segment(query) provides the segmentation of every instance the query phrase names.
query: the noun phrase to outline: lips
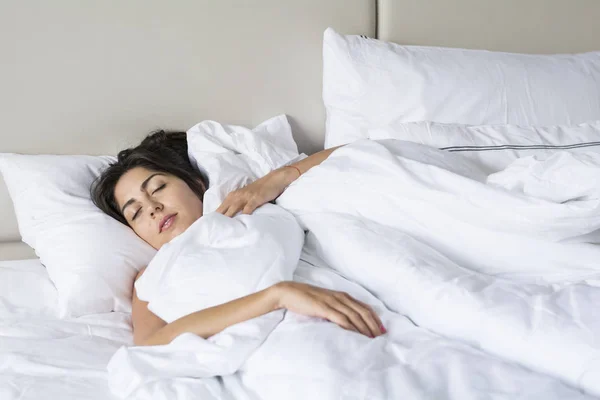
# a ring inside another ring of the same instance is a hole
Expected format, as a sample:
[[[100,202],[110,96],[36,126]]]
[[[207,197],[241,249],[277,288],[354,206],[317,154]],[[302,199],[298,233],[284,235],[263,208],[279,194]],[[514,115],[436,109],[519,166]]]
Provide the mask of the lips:
[[[161,221],[159,225],[159,233],[173,225],[174,219],[177,214],[175,213],[176,214],[171,214],[164,217]]]

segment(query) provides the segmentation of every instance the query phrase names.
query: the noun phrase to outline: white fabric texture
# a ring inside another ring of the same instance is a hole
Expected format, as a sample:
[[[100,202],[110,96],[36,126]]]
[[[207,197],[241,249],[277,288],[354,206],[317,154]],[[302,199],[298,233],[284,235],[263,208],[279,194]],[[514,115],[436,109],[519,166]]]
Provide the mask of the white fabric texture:
[[[460,156],[413,143],[390,140],[379,141],[363,140],[335,151],[329,158],[294,182],[276,202],[291,212],[309,233],[293,279],[345,292],[373,306],[389,332],[373,340],[330,323],[288,312],[274,330],[244,329],[260,322],[261,318],[228,328],[241,334],[223,341],[221,334],[207,340],[185,333],[166,346],[121,348],[108,365],[112,391],[123,399],[168,399],[176,393],[183,399],[306,399],[363,398],[462,399],[498,398],[505,399],[587,399],[600,394],[597,337],[600,327],[594,316],[600,293],[594,285],[600,274],[598,248],[586,241],[600,226],[596,190],[599,180],[561,180],[568,175],[551,167],[558,164],[566,168],[600,168],[600,156],[593,154],[557,154],[546,160],[531,158],[489,177]],[[245,362],[232,364],[224,350],[243,335],[245,340],[253,336],[263,344],[244,354]],[[563,191],[560,203],[549,199],[541,181],[555,182]],[[526,182],[526,168],[544,170],[548,173]],[[213,374],[225,369],[229,375],[218,377]],[[529,186],[527,193],[519,188]]]
[[[215,212],[202,217],[183,233],[161,248],[142,276],[135,284],[139,299],[149,302],[148,309],[168,323],[194,312],[239,298],[261,290],[284,280],[292,280],[304,241],[304,233],[292,215],[275,205],[266,204],[251,215],[238,215],[234,219]],[[239,369],[254,350],[259,347],[268,335],[283,318],[284,310],[278,310],[246,322],[232,326],[206,340],[187,334],[180,336],[178,341],[165,346],[161,352],[171,352],[183,360],[170,359],[172,365],[179,364],[168,372],[174,376],[212,377],[232,374]],[[116,393],[129,394],[148,377],[121,373],[121,369],[139,355],[147,353],[146,349],[123,347],[114,357],[109,367],[111,384]],[[201,350],[202,358],[189,349]],[[194,363],[182,362],[193,358]]]
[[[109,400],[114,399],[108,388],[106,366],[111,356],[120,346],[132,343],[130,314],[118,312],[91,315],[75,318],[59,319],[58,294],[43,265],[37,259],[25,260],[0,262],[0,399],[5,400],[30,400],[49,399],[72,400]]]
[[[135,284],[138,296],[141,300],[149,302],[148,309],[168,323],[199,310],[215,306],[258,291],[280,281],[291,279],[303,244],[303,232],[289,213],[272,204],[267,204],[251,215],[242,215],[232,218],[214,212],[200,218],[184,232],[162,247]]]
[[[374,140],[383,139],[399,139],[423,144],[459,154],[473,161],[485,171],[490,173],[502,170],[518,158],[530,156],[547,157],[557,152],[600,152],[600,121],[592,121],[575,125],[560,125],[544,127],[523,127],[515,125],[485,125],[475,126],[455,124],[448,124],[424,121],[398,124],[386,127],[376,127],[367,129],[367,137]]]
[[[499,124],[512,124],[526,126],[543,126],[580,123],[600,119],[600,52],[577,54],[537,55],[419,46],[405,46],[358,36],[340,35],[330,28],[325,31],[323,47],[323,98],[327,113],[325,148],[331,147],[367,137],[367,129],[377,128],[392,129],[398,124],[406,122],[427,121],[476,125]]]
[[[241,373],[220,378],[200,379],[173,378],[149,382],[137,392],[135,398],[162,399],[245,399],[258,397],[250,392],[249,385],[257,386],[261,398],[285,393],[277,387],[283,384],[304,398],[331,398],[332,390],[351,395],[356,386],[325,373],[340,368],[331,355],[347,357],[347,344],[362,355],[357,362],[375,357],[381,361],[379,365],[388,369],[387,378],[370,385],[375,398],[386,398],[384,383],[404,386],[407,393],[414,393],[414,398],[450,398],[449,393],[458,399],[483,398],[488,392],[503,393],[509,399],[518,394],[523,398],[565,399],[589,399],[585,396],[545,377],[492,358],[472,348],[437,336],[426,330],[414,326],[408,320],[386,310],[375,303],[386,324],[403,341],[395,343],[370,340],[342,330],[343,337],[353,341],[340,340],[340,329],[332,324],[288,313],[276,341],[269,342],[286,350],[285,358],[296,361],[295,367],[270,356],[273,346],[251,357],[263,368],[252,368],[253,372]],[[106,364],[118,347],[133,342],[129,314],[117,312],[58,320],[57,293],[45,269],[38,260],[0,262],[0,335],[0,397],[4,400],[37,400],[43,398],[67,400],[109,400],[115,398],[108,390]],[[314,256],[304,253],[295,279],[344,290],[365,301],[376,301],[363,289],[322,266]],[[180,355],[192,355],[182,338],[177,339],[181,349]],[[301,363],[306,374],[292,376],[290,371]],[[336,386],[321,380],[324,375],[335,379]],[[163,356],[172,361],[175,357],[171,348]],[[484,376],[476,372],[478,368],[495,372]],[[327,389],[322,396],[311,396],[316,390]],[[474,376],[478,376],[476,387],[469,384]],[[190,365],[193,359],[182,359]],[[317,369],[311,359],[321,366]]]
[[[91,201],[89,187],[101,171],[114,161],[114,157],[1,154],[0,159],[0,168],[13,202],[22,240],[34,249],[46,268],[59,293],[59,310],[62,317],[72,317],[103,312],[131,310],[131,287],[138,270],[150,261],[155,251],[130,229],[102,212]]]
[[[204,199],[203,214],[207,214],[216,210],[229,192],[263,176],[273,170],[304,158],[306,154],[299,154],[296,144],[293,139],[291,128],[285,115],[279,115],[264,122],[252,130],[240,126],[224,125],[211,121],[204,121],[187,130],[188,155],[191,161],[208,177],[210,189],[205,193]]]
[[[600,197],[581,197],[582,187],[586,193],[596,193],[600,180],[563,172],[579,161],[600,169],[600,154],[560,154],[541,161],[529,159],[529,164],[546,173],[539,181],[552,182],[562,189],[560,202],[548,198],[543,184],[524,192],[507,190],[439,167],[451,160],[442,152],[428,152],[421,158],[418,144],[391,140],[378,142],[363,140],[337,151],[322,164],[291,186],[277,202],[294,213],[311,235],[320,255],[332,268],[371,291],[391,309],[405,314],[419,325],[445,336],[461,339],[500,357],[519,363],[533,370],[548,374],[596,396],[600,395],[600,347],[596,339],[600,333],[600,325],[595,306],[600,299],[600,290],[594,286],[600,276],[599,248],[581,239],[600,228]],[[523,186],[525,174],[516,174],[510,167],[491,180],[515,187]],[[339,178],[342,170],[347,176],[348,180]]]
[[[556,400],[593,399],[548,376],[533,372],[514,363],[492,356],[459,341],[446,338],[414,325],[408,318],[389,310],[375,297],[359,285],[344,278],[321,261],[310,246],[304,248],[294,280],[348,293],[357,299],[368,303],[379,313],[389,333],[376,339],[345,330],[332,323],[287,312],[283,320],[258,349],[254,351],[237,373],[220,377],[205,378],[206,366],[218,367],[228,361],[201,339],[191,334],[180,335],[170,345],[147,348],[131,348],[126,358],[114,357],[109,365],[110,380],[113,384],[117,373],[123,382],[132,380],[130,395],[116,393],[119,398],[165,400],[175,397],[179,399],[317,399],[364,398],[377,399],[408,398],[417,400],[444,399],[470,400],[490,398],[499,399],[542,399]],[[362,265],[366,270],[370,263]]]

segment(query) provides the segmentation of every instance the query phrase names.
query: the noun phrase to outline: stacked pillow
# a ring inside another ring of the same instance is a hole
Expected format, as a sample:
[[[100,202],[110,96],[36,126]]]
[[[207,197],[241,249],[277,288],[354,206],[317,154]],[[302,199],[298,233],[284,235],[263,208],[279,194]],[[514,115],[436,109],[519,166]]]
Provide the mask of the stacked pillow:
[[[404,46],[358,36],[343,36],[328,28],[324,34],[323,57],[323,98],[327,113],[325,148],[329,148],[364,138],[392,138],[415,141],[461,153],[480,161],[491,170],[504,167],[507,161],[539,150],[545,152],[579,149],[598,150],[600,110],[600,52],[578,54],[534,55],[432,47]]]
[[[447,124],[422,121],[400,124],[394,127],[383,127],[367,129],[367,137],[371,139],[387,139],[392,138],[424,144],[461,155],[476,162],[487,174],[501,171],[518,158],[529,156],[547,157],[559,151],[578,152],[600,152],[600,121],[594,121],[573,125],[559,125],[543,127],[532,126],[524,127],[513,125],[482,125],[474,126],[455,124]]]

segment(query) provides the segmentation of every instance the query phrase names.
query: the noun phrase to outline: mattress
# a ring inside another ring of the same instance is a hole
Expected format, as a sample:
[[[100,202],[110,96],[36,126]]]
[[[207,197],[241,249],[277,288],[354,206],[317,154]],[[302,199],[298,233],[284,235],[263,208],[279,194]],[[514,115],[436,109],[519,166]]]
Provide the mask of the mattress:
[[[108,313],[63,320],[57,318],[57,293],[43,265],[36,259],[0,262],[0,400],[62,399],[88,399],[99,400],[114,399],[108,388],[106,366],[113,353],[122,345],[132,343],[130,315],[126,313]]]

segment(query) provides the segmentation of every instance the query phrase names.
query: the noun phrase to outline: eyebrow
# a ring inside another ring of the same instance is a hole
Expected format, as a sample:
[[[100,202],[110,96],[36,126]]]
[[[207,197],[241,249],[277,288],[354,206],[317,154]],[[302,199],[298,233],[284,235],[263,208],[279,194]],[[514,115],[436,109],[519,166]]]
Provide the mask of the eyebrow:
[[[161,173],[154,173],[144,180],[140,186],[140,190],[145,190],[150,180],[155,176],[160,175],[165,175]],[[135,200],[134,198],[130,198],[124,205],[121,210],[121,214],[124,215],[124,212],[125,208],[132,204]]]

